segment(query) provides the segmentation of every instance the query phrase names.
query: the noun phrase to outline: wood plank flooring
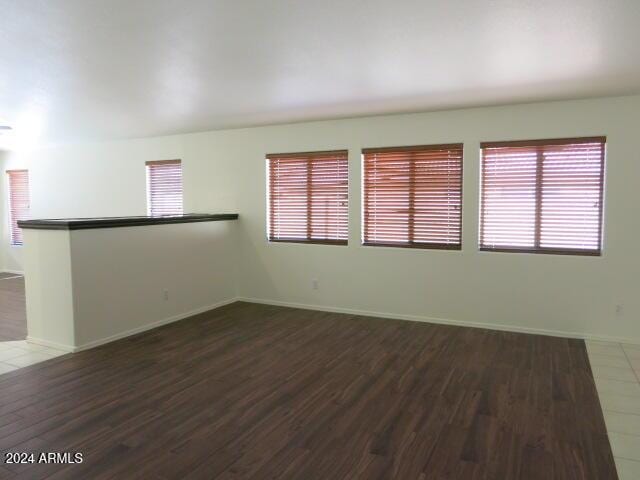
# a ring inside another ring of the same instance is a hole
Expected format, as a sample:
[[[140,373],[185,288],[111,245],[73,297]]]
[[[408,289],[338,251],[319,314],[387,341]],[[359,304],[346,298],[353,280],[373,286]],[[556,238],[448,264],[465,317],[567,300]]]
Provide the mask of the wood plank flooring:
[[[24,340],[27,334],[25,306],[24,277],[13,274],[0,272],[0,341]]]
[[[0,451],[63,451],[84,453],[84,463],[73,465],[0,465],[0,479],[344,479],[528,479],[617,479],[616,471],[583,341],[467,328],[387,320],[242,303],[238,303],[143,334],[82,353],[65,356],[0,376]]]

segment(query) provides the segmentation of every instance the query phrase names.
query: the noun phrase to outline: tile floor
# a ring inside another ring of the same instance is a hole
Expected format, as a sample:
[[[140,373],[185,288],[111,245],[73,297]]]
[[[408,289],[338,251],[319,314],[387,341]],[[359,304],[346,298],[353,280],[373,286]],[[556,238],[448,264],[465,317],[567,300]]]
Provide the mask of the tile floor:
[[[14,370],[48,360],[67,353],[63,351],[26,342],[25,339],[20,341],[10,341],[0,342],[0,375]]]
[[[620,480],[640,480],[640,345],[631,345],[603,342],[587,341],[586,345],[603,412],[611,446],[617,467]]]

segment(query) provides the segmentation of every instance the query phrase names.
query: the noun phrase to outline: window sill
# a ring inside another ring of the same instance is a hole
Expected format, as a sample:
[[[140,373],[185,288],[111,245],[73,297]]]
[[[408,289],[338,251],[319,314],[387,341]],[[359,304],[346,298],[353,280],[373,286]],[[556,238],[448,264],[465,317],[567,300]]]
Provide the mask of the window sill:
[[[511,253],[539,254],[560,255],[577,256],[598,257],[602,257],[602,251],[567,250],[559,249],[535,249],[493,248],[481,247],[478,249],[482,252]]]
[[[383,243],[373,243],[363,242],[360,246],[367,247],[372,247],[395,248],[418,250],[431,250],[454,251],[462,251],[461,245],[435,244],[405,244]]]
[[[348,242],[346,241],[317,240],[306,240],[284,239],[267,239],[268,243],[279,244],[285,243],[302,244],[328,245],[339,246],[348,246]]]

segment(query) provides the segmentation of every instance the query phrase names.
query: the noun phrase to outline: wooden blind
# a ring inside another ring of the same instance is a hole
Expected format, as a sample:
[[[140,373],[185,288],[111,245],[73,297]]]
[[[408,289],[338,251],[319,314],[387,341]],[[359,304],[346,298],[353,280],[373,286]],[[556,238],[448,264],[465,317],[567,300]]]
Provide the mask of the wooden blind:
[[[482,143],[482,178],[480,244],[481,250],[598,255],[601,251],[604,174],[605,137],[588,138]]]
[[[183,214],[183,199],[182,166],[180,160],[165,160],[161,161],[146,161],[147,178],[148,215],[153,216],[164,216],[179,215]]]
[[[10,239],[12,245],[23,245],[23,238],[22,230],[17,223],[18,221],[28,219],[30,207],[29,182],[28,170],[7,170],[8,180],[8,192],[10,224]]]
[[[364,165],[364,213],[363,244],[423,248],[460,249],[462,224],[461,204],[462,200],[462,166],[463,144],[373,149],[363,149]]]
[[[283,154],[267,154],[269,180],[268,240],[272,241],[347,244],[348,238],[348,151],[341,151]]]

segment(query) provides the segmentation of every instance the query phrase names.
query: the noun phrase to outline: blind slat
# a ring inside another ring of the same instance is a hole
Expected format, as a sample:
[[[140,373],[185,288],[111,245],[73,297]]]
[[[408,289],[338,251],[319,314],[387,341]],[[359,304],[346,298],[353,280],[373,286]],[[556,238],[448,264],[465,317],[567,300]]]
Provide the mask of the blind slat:
[[[269,197],[268,240],[275,241],[312,242],[346,244],[348,240],[348,155],[346,150],[332,152],[317,152],[293,154],[275,154],[267,155],[269,174]]]
[[[183,199],[182,166],[180,160],[163,160],[159,161],[146,161],[147,180],[148,214],[151,216],[156,216],[179,215],[183,214]]]
[[[10,226],[10,239],[12,245],[23,245],[23,236],[22,229],[18,226],[17,222],[21,220],[27,220],[29,216],[30,204],[29,181],[28,170],[7,170],[8,180],[8,191]]]
[[[482,179],[480,237],[480,246],[482,250],[599,254],[601,249],[604,174],[604,159],[606,139],[602,136],[593,138],[540,141],[493,142],[482,145]]]
[[[460,249],[461,245],[462,159],[463,148],[461,144],[370,149],[363,150],[364,162],[364,212],[363,241],[364,245],[399,246],[426,248]]]

